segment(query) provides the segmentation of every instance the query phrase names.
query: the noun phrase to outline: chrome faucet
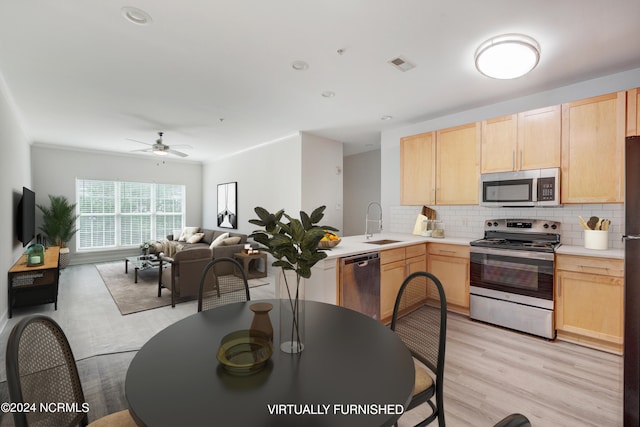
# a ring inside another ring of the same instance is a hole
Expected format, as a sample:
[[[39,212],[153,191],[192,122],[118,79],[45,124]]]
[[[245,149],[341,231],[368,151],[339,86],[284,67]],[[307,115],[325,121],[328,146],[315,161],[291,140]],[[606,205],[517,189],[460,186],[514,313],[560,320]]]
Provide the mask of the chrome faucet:
[[[370,202],[367,208],[366,216],[365,221],[365,235],[366,239],[373,237],[373,232],[369,232],[369,222],[374,221],[378,223],[380,233],[382,230],[382,209],[381,205],[377,202]],[[372,205],[377,205],[379,209],[379,218],[376,220],[371,220],[369,219],[369,215],[370,209]]]

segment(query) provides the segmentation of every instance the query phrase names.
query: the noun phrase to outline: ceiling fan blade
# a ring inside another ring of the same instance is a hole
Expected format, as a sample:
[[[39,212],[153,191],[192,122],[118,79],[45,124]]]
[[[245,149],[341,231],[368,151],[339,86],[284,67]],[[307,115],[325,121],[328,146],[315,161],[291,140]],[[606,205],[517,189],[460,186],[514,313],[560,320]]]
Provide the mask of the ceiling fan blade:
[[[192,149],[193,147],[189,145],[186,144],[174,145],[172,143],[171,147],[174,148]]]
[[[173,154],[182,157],[187,157],[188,155],[188,154],[178,151],[171,149],[167,149],[169,150],[164,150],[171,154]]]
[[[155,144],[150,143],[137,140],[129,138],[125,139],[131,141],[136,142],[150,146],[152,146]]]
[[[153,148],[150,148],[146,149],[141,149],[135,150],[131,150],[131,152],[152,152],[153,150]]]

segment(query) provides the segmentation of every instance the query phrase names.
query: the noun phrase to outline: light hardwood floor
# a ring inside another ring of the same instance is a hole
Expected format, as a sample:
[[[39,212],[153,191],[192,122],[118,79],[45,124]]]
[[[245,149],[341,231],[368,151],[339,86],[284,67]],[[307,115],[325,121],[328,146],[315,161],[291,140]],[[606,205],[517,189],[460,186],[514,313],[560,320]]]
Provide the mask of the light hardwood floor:
[[[622,426],[622,357],[558,341],[552,342],[477,322],[456,314],[450,314],[448,325],[444,388],[446,422],[449,427],[490,426],[509,413],[518,412],[527,415],[535,427],[581,427],[585,426],[610,427]],[[166,307],[121,317],[94,265],[78,265],[62,270],[58,311],[54,311],[51,304],[17,310],[0,335],[0,360],[4,367],[4,350],[10,329],[24,315],[37,312],[49,315],[60,323],[68,337],[78,363],[85,394],[91,408],[90,420],[126,407],[124,395],[124,380],[129,362],[141,346],[158,331],[196,311],[195,302],[180,303],[173,309]],[[273,278],[269,285],[251,289],[251,299],[272,298],[274,294]],[[411,426],[424,409],[418,408],[400,418],[399,427]],[[0,369],[0,401],[8,401],[5,370]],[[0,413],[0,427],[14,425],[11,417]]]

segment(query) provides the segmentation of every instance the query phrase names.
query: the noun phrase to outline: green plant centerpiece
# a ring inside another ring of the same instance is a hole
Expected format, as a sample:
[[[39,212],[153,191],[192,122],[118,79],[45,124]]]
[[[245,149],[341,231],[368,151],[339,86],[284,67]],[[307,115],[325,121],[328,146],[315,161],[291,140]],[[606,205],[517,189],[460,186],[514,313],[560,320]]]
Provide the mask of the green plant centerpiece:
[[[40,228],[49,244],[60,247],[60,267],[63,268],[67,266],[69,261],[69,251],[67,247],[68,243],[77,232],[76,221],[79,215],[76,214],[76,203],[70,203],[66,197],[62,196],[49,195],[50,207],[45,206],[38,204],[37,206],[42,213],[43,224]]]
[[[318,224],[324,216],[325,206],[319,206],[310,215],[300,210],[300,219],[294,218],[284,212],[284,208],[272,214],[262,207],[258,207],[254,209],[259,218],[249,220],[251,224],[257,225],[264,228],[251,233],[250,237],[263,246],[262,250],[271,254],[275,259],[272,265],[281,269],[284,283],[281,293],[286,291],[281,308],[281,322],[280,347],[283,351],[291,353],[300,353],[303,349],[304,299],[302,281],[311,277],[311,269],[317,263],[327,257],[326,248],[319,248],[319,243],[325,234],[325,230],[339,231],[334,227]],[[291,283],[287,275],[287,271],[295,273],[295,284]],[[282,318],[290,313],[290,320]]]

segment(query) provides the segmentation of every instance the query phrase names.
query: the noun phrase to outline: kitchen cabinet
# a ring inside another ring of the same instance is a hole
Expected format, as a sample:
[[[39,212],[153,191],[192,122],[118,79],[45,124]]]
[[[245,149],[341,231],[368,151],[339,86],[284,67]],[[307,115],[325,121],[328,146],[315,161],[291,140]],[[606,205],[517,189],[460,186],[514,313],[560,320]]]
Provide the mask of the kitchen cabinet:
[[[436,152],[435,131],[422,134],[401,138],[400,144],[401,205],[429,205],[435,203],[435,166]]]
[[[560,167],[561,139],[561,107],[558,105],[505,116],[483,121],[481,125],[482,134],[481,151],[481,173],[487,173]]]
[[[545,168],[560,167],[561,163],[561,105],[547,107],[519,113],[518,116],[517,155],[519,164],[519,170],[527,170]]]
[[[447,309],[453,311],[469,315],[469,288],[470,284],[469,275],[470,260],[469,247],[460,245],[433,243],[427,244],[428,260],[428,271],[433,274],[441,281],[447,300]]]
[[[555,291],[555,318],[557,338],[621,354],[623,349],[624,295],[624,260],[570,255],[556,255]]]
[[[392,316],[396,298],[401,285],[408,275],[414,272],[426,270],[426,244],[418,244],[405,247],[380,251],[380,305],[381,309],[380,318],[383,323],[389,323]],[[424,295],[417,294],[413,296],[417,301],[426,298],[426,294]]]
[[[481,127],[479,122],[436,131],[436,205],[471,205],[478,204],[480,161],[480,137]]]
[[[622,203],[624,199],[624,145],[625,131],[626,93],[625,91],[567,103],[562,105],[562,152],[561,203]]]
[[[626,136],[640,136],[640,89],[636,88],[627,91],[627,117]]]
[[[491,173],[516,170],[517,115],[514,114],[483,121],[481,123],[481,173]]]

